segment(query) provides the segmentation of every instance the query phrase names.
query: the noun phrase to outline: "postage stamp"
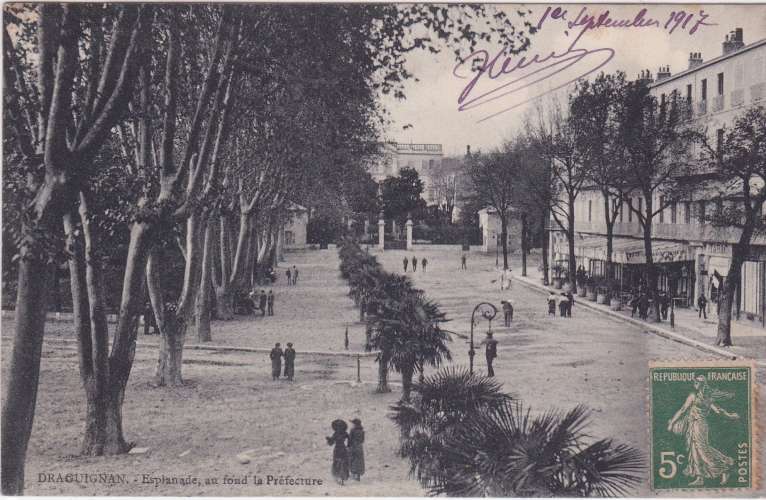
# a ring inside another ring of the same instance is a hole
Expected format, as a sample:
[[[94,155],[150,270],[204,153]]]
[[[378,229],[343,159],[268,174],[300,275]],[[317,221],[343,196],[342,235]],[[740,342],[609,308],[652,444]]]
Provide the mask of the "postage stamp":
[[[650,475],[653,490],[679,490],[690,489],[713,490],[747,490],[757,487],[757,440],[755,410],[755,369],[752,363],[745,361],[684,361],[650,363],[651,461]]]

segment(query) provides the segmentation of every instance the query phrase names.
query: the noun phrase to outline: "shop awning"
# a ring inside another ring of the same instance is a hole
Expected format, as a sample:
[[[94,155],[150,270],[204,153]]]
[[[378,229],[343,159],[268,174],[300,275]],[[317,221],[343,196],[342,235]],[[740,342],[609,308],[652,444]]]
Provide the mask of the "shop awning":
[[[659,242],[655,241],[652,245],[652,254],[654,263],[674,262],[678,262],[691,260],[687,245],[679,242]],[[616,261],[631,264],[641,264],[646,262],[646,255],[643,241],[638,240],[615,253],[615,256],[620,255],[621,259],[615,258]]]

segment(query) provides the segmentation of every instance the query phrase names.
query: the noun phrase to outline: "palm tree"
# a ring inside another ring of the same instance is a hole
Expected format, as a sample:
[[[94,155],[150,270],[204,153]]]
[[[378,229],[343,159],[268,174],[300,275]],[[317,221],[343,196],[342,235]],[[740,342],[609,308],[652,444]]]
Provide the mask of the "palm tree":
[[[611,439],[602,439],[586,445],[588,412],[583,406],[578,406],[566,413],[552,411],[534,416],[517,401],[509,401],[499,407],[481,411],[471,419],[467,419],[445,442],[444,470],[441,479],[429,489],[429,493],[456,496],[626,496],[641,479],[645,471],[645,458],[636,448],[622,444],[615,445]]]
[[[410,472],[426,488],[435,487],[448,479],[444,474],[446,470],[443,459],[446,455],[444,444],[456,429],[480,410],[498,407],[513,397],[502,392],[502,386],[493,378],[471,373],[465,368],[448,367],[414,385],[411,401],[403,400],[392,406],[393,413],[391,417],[400,430],[401,445],[399,452],[401,456],[410,460]]]
[[[414,289],[409,278],[400,275],[388,274],[378,288],[373,301],[377,306],[377,312],[369,318],[372,324],[371,347],[380,349],[379,364],[379,390],[387,393],[387,372],[390,367],[402,375],[402,399],[409,400],[415,369],[427,365],[437,367],[445,360],[452,360],[447,344],[451,340],[449,334],[439,327],[439,323],[446,321],[446,315],[439,310],[438,304],[426,299],[425,294],[420,290]]]

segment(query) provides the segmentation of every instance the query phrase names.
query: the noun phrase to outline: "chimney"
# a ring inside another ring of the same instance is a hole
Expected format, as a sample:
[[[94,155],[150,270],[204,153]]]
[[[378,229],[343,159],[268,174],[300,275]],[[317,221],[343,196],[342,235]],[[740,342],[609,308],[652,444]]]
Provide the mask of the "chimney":
[[[658,82],[671,76],[670,67],[668,66],[661,66],[658,71],[657,76],[657,80]]]
[[[694,52],[689,54],[689,64],[688,69],[691,69],[695,68],[699,66],[703,63],[703,60],[700,52]]]
[[[640,71],[637,79],[638,81],[642,81],[646,83],[651,83],[654,81],[651,73],[650,70],[646,69]]]
[[[726,37],[722,45],[723,50],[723,54],[725,55],[738,50],[744,47],[743,30],[742,28],[736,28],[735,30],[730,32]]]

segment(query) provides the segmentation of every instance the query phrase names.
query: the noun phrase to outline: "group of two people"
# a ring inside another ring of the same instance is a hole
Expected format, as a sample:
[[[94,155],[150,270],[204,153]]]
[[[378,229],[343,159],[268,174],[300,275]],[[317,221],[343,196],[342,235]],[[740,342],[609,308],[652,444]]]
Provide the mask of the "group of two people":
[[[285,272],[286,277],[287,281],[287,285],[295,285],[297,284],[299,272],[295,265],[291,268],[287,268]]]
[[[554,291],[550,291],[547,301],[548,309],[548,314],[554,316],[556,315],[556,308],[558,303],[559,315],[562,317],[571,317],[572,310],[574,303],[574,297],[571,291],[566,292],[562,292],[558,296]]]
[[[268,294],[263,290],[258,291],[253,289],[249,294],[249,297],[253,304],[253,314],[255,314],[257,310],[261,310],[261,315],[265,316],[267,313],[270,317],[274,315],[274,295],[272,290],[269,290]]]
[[[640,319],[646,320],[648,317],[649,310],[653,302],[649,295],[646,291],[641,290],[638,292],[633,294],[629,303],[631,307],[631,317],[634,317],[637,311]],[[660,315],[663,320],[667,320],[669,307],[670,309],[671,299],[665,291],[661,291],[657,296],[657,300],[660,310]]]
[[[364,451],[363,446],[365,435],[361,420],[357,418],[351,420],[353,426],[347,433],[348,425],[343,419],[336,419],[330,424],[333,431],[332,436],[326,438],[328,445],[333,446],[332,475],[341,486],[350,477],[358,481],[360,480],[365,471]]]
[[[414,256],[412,256],[411,260],[413,273],[417,271],[418,259]],[[406,274],[410,261],[407,257],[404,257],[402,263],[403,261],[403,269]],[[427,267],[428,261],[424,256],[421,261],[421,267],[423,272],[425,272]]]
[[[284,377],[289,381],[293,381],[294,377],[294,364],[296,356],[296,352],[293,348],[293,344],[288,341],[287,346],[283,351],[279,342],[277,342],[271,351],[270,356],[272,368],[272,379],[276,380],[280,378],[282,371],[282,358],[284,357],[285,364],[284,367]]]

